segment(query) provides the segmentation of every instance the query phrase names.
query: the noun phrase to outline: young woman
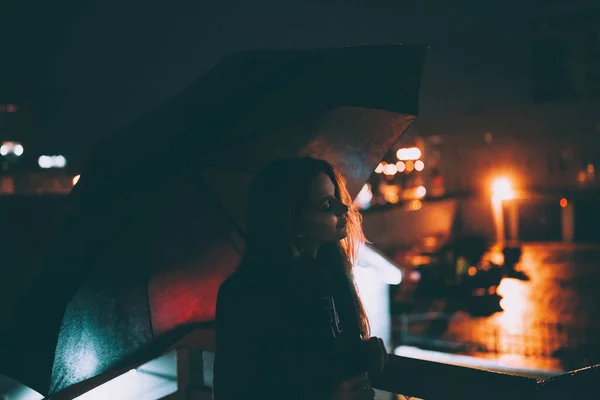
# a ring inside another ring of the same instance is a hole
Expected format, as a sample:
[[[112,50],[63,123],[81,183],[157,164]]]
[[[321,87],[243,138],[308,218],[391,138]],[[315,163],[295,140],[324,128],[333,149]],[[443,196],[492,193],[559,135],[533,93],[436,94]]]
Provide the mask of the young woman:
[[[308,157],[277,160],[266,167],[253,181],[249,193],[246,249],[239,268],[220,288],[217,301],[216,350],[214,369],[214,400],[246,399],[349,400],[373,399],[374,394],[367,375],[382,369],[388,355],[381,339],[369,337],[369,323],[353,281],[353,267],[360,244],[364,242],[360,214],[354,209],[343,179],[328,162]]]

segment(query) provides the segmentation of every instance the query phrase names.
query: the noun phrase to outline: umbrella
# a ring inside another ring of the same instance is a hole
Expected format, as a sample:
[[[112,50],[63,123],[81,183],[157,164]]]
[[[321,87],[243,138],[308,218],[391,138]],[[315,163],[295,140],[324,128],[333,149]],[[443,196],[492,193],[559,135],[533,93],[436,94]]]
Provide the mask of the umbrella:
[[[161,339],[214,319],[217,288],[237,264],[243,250],[245,190],[255,172],[271,160],[288,155],[310,155],[329,160],[346,176],[352,193],[357,193],[384,154],[391,148],[417,115],[420,78],[425,46],[366,46],[319,50],[246,52],[229,56],[176,97],[117,134],[105,138],[95,146],[80,179],[68,199],[68,206],[45,264],[44,273],[15,313],[14,329],[2,339],[1,371],[44,394],[53,394],[128,362],[133,355]]]

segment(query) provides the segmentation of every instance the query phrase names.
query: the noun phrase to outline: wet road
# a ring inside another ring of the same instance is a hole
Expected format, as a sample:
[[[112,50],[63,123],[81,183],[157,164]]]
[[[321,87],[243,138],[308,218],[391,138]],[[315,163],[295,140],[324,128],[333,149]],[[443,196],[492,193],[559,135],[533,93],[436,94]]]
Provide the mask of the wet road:
[[[438,338],[450,343],[471,345],[462,352],[498,359],[503,362],[519,367],[545,368],[569,370],[600,362],[600,277],[600,246],[557,244],[529,244],[523,246],[523,254],[518,268],[528,276],[529,280],[504,278],[497,290],[499,298],[484,300],[475,300],[468,304],[445,301],[430,304],[427,311],[441,312],[449,316],[430,323],[427,336],[431,337],[432,330]]]

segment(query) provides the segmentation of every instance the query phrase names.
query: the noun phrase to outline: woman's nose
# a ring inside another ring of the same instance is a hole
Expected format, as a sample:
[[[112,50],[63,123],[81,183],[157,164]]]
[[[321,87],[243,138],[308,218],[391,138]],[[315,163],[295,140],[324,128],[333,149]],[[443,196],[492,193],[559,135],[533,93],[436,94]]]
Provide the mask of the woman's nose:
[[[337,217],[338,216],[342,216],[346,214],[349,210],[349,207],[346,205],[340,202],[338,203],[337,203],[334,211]]]

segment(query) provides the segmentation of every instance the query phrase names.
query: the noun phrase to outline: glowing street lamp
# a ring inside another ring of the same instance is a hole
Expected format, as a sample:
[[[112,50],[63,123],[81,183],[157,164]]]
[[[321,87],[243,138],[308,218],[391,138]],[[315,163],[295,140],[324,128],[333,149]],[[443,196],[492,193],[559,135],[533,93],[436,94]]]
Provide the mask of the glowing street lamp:
[[[511,181],[505,177],[501,177],[494,180],[492,184],[492,214],[494,219],[496,230],[496,240],[498,244],[503,244],[505,240],[504,212],[503,207],[503,202],[515,199],[516,195]]]
[[[492,188],[492,198],[500,201],[511,200],[515,199],[515,193],[511,181],[507,178],[502,177],[497,179],[493,181]]]

